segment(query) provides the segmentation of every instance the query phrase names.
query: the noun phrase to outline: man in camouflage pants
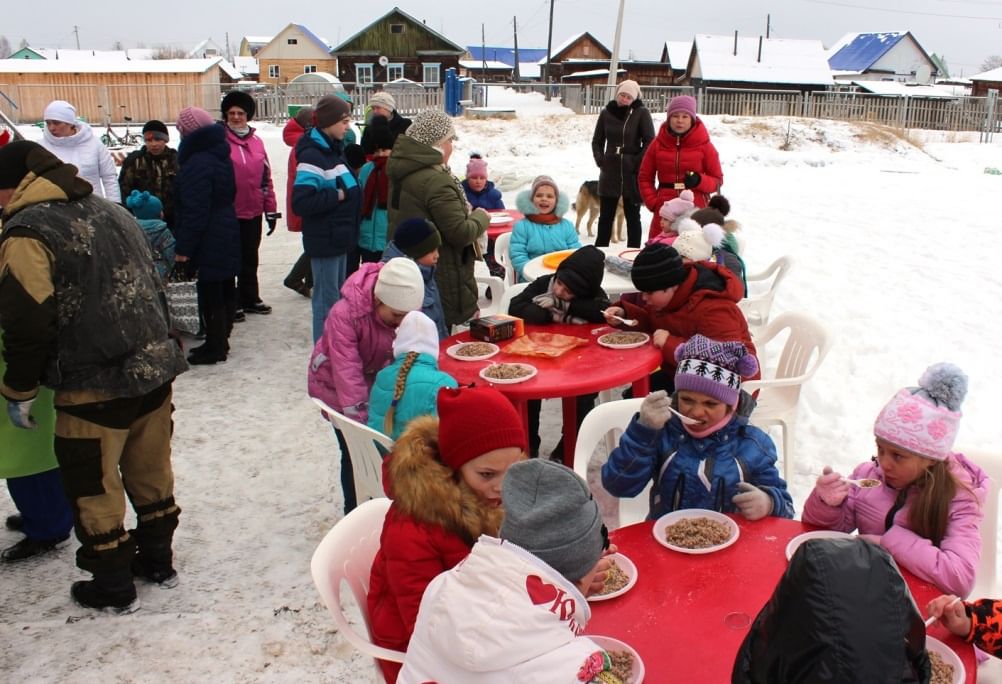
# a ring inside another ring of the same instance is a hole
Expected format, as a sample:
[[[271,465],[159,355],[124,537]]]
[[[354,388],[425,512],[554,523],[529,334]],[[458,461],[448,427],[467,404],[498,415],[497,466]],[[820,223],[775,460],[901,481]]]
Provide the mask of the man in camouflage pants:
[[[55,390],[56,411],[55,449],[66,494],[72,503],[78,540],[77,565],[93,574],[93,580],[74,582],[70,594],[82,606],[120,613],[138,609],[133,575],[170,587],[178,581],[172,565],[172,539],[180,510],[174,502],[170,452],[172,380],[187,368],[180,347],[168,337],[168,317],[162,289],[144,235],[131,215],[118,205],[93,195],[90,184],[76,176],[76,167],[63,163],[34,142],[19,141],[0,148],[0,203],[4,228],[0,234],[0,316],[7,366],[0,391],[8,401],[9,418],[17,427],[32,429],[31,405],[41,383]],[[126,493],[139,520],[135,530],[124,529]]]

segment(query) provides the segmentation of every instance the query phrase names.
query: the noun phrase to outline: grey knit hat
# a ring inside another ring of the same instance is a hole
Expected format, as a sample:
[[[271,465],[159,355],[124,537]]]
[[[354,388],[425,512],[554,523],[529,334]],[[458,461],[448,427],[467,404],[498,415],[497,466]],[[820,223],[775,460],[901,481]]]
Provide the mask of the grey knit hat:
[[[514,543],[542,560],[570,581],[582,579],[595,565],[603,553],[602,519],[597,503],[593,500],[587,485],[575,472],[564,466],[544,459],[533,459],[512,464],[507,471],[502,486],[502,503],[504,510],[504,518],[499,534],[500,538]]]
[[[443,111],[435,109],[427,109],[420,112],[403,134],[423,144],[434,147],[450,138],[454,140],[458,139],[455,133],[452,118]]]

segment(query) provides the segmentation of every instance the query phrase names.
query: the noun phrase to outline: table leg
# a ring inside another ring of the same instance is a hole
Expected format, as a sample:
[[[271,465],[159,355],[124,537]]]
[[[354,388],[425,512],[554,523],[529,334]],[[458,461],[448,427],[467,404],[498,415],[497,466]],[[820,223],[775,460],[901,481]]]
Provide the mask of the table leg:
[[[576,446],[577,432],[577,398],[573,396],[562,398],[563,438],[563,464],[569,468],[573,469],[574,465],[574,454]]]
[[[526,437],[526,444],[531,445],[531,439],[529,433],[528,406],[527,400],[513,399],[509,397],[509,399],[520,416],[524,433]],[[526,453],[528,454],[528,449]]]

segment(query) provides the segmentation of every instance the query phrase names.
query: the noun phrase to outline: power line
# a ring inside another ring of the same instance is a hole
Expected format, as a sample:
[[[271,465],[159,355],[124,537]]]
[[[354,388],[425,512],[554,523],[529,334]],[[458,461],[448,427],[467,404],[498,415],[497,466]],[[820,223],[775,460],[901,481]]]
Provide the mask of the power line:
[[[803,0],[806,2],[858,9],[890,13],[896,14],[930,16],[934,17],[958,19],[981,20],[1002,21],[1002,17],[975,16],[937,13],[875,7],[841,2],[837,2],[833,0]]]

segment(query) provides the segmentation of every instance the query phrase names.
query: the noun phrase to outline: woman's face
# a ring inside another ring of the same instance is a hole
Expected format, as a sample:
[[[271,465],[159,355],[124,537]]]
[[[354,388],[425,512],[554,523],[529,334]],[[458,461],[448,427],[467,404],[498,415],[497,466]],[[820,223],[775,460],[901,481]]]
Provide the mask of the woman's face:
[[[877,451],[877,463],[884,476],[885,482],[892,487],[899,490],[906,488],[917,480],[935,461],[919,456],[878,437],[876,441]]]
[[[532,197],[532,201],[540,214],[546,214],[551,212],[555,209],[557,197],[555,189],[551,186],[547,185],[541,185],[536,190]]]
[[[487,176],[467,176],[468,185],[473,191],[478,192],[482,191],[486,187],[487,181]]]
[[[72,124],[65,122],[53,120],[46,120],[45,123],[47,129],[51,135],[58,138],[73,136],[77,131],[76,127]]]
[[[679,411],[689,417],[700,421],[701,425],[695,427],[699,429],[704,429],[710,426],[715,425],[725,418],[730,412],[732,408],[720,400],[705,394],[689,390],[679,390],[676,397]]]
[[[461,466],[459,473],[463,481],[483,499],[490,504],[496,506],[501,506],[501,487],[505,473],[511,465],[524,459],[524,453],[519,447],[507,447],[490,451],[475,458]]]
[[[691,128],[693,122],[691,117],[688,113],[680,112],[674,112],[669,118],[669,125],[672,131],[677,134],[683,134]]]
[[[226,124],[232,129],[241,129],[247,127],[248,123],[248,118],[246,113],[241,107],[231,106],[226,113]]]
[[[393,116],[393,111],[379,105],[371,105],[371,112],[373,116],[380,116],[384,117],[388,120]]]
[[[622,106],[628,106],[632,104],[635,98],[628,93],[624,92],[620,92],[616,98],[618,104]]]

